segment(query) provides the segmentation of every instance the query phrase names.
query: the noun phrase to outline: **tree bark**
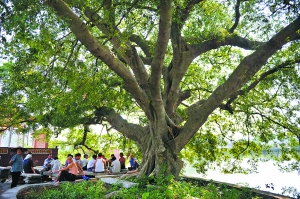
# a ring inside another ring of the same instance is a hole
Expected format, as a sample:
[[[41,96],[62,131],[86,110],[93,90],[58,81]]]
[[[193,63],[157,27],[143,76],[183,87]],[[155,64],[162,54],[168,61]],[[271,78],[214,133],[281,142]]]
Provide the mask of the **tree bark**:
[[[183,161],[178,158],[178,153],[175,153],[175,147],[165,142],[163,142],[163,138],[155,135],[158,135],[162,133],[157,133],[152,130],[151,136],[142,143],[141,148],[144,155],[143,157],[143,161],[141,165],[141,175],[153,176],[157,176],[161,174],[165,175],[169,174],[173,174],[175,178],[178,178],[181,168],[182,170]]]

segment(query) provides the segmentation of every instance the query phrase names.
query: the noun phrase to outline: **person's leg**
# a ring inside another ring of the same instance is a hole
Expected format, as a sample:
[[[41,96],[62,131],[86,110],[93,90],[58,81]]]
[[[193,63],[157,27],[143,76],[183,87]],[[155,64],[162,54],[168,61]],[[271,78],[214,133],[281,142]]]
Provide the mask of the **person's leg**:
[[[63,170],[60,175],[58,180],[59,182],[64,181],[75,181],[76,177],[77,176],[73,175],[67,171],[65,170]]]
[[[64,170],[62,170],[59,175],[58,177],[58,181],[60,182],[66,180],[66,177],[65,177],[68,173],[68,171]]]
[[[76,179],[76,175],[74,175],[70,173],[66,173],[65,175],[66,181],[75,181]]]
[[[11,188],[16,187],[18,183],[20,175],[21,175],[21,172],[11,172],[12,178]]]

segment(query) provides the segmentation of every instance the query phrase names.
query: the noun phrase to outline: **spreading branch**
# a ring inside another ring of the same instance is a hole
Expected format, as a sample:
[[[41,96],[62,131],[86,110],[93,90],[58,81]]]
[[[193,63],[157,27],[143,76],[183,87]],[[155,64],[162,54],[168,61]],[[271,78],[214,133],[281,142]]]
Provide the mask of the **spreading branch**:
[[[298,36],[298,31],[300,28],[300,15],[298,18],[275,35],[269,41],[262,45],[254,52],[243,60],[226,81],[216,89],[204,103],[199,108],[195,110],[191,113],[180,134],[174,139],[186,140],[190,140],[197,131],[204,123],[209,115],[218,107],[219,107],[223,100],[224,100],[230,96],[238,90],[252,78],[266,63],[270,57],[280,49],[281,49],[283,45],[289,42],[286,38],[293,38]],[[178,152],[186,145],[188,141],[186,142],[182,142],[176,146]]]
[[[147,96],[144,92],[140,87],[134,77],[126,66],[120,60],[116,58],[110,50],[105,46],[99,43],[93,36],[84,22],[61,0],[48,0],[44,2],[53,8],[58,14],[60,16],[68,22],[71,30],[79,41],[96,57],[100,59],[112,70],[120,77],[124,80],[124,88],[135,98],[137,102],[144,111],[147,116],[151,118],[151,114],[148,105],[148,100]]]
[[[240,16],[240,11],[239,11],[241,0],[237,0],[237,2],[235,8],[235,21],[233,25],[229,30],[230,34],[231,32],[232,34],[237,27],[239,22]]]
[[[195,58],[202,54],[211,50],[216,49],[222,46],[231,45],[229,46],[234,46],[242,48],[246,50],[255,50],[260,46],[264,44],[264,42],[254,41],[238,36],[234,36],[230,35],[225,38],[217,38],[217,37],[211,40],[205,41],[198,44],[191,44],[188,46],[192,49],[191,52],[193,56],[193,58]]]
[[[226,110],[227,110],[232,114],[233,112],[231,104],[240,96],[244,95],[256,87],[260,82],[264,80],[271,75],[282,70],[283,69],[292,69],[295,67],[288,67],[291,65],[296,63],[300,63],[300,59],[299,59],[295,61],[288,61],[277,66],[272,69],[265,72],[256,80],[247,87],[247,89],[237,91],[236,93],[230,96],[230,98],[225,105],[221,105],[220,108]]]
[[[135,124],[130,123],[126,120],[122,118],[120,114],[119,114],[114,110],[110,108],[106,107],[100,107],[95,110],[95,115],[98,117],[102,117],[104,121],[105,121],[109,122],[112,127],[116,130],[120,132],[122,132],[123,135],[132,140],[133,140],[139,144],[141,144],[141,137],[146,136],[144,132],[146,132],[146,128]]]

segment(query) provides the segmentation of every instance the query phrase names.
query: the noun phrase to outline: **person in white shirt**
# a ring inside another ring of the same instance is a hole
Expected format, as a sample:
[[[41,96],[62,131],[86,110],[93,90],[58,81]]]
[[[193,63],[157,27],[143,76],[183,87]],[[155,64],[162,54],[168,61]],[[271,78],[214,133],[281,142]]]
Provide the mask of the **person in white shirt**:
[[[51,165],[51,169],[53,174],[56,170],[58,170],[62,168],[62,164],[61,163],[58,159],[58,157],[54,157],[54,160],[50,163]]]
[[[52,154],[48,154],[48,156],[45,160],[43,166],[44,167],[42,171],[47,171],[51,170],[51,164],[49,164],[53,161]]]
[[[102,153],[100,153],[99,152],[98,157],[95,163],[95,171],[93,172],[98,172],[100,173],[105,171],[106,164],[105,159],[104,161],[102,157]]]
[[[97,156],[98,155],[93,155],[91,161],[90,159],[87,165],[87,171],[92,172],[93,171]]]
[[[79,158],[81,158],[81,154],[79,153],[75,154],[75,157],[73,158],[73,162],[78,162],[82,169],[82,160]]]
[[[88,155],[86,154],[85,153],[84,158],[81,162],[82,162],[82,168],[83,170],[87,170],[87,165],[89,161],[88,159]]]
[[[115,158],[117,157],[112,157],[111,162],[112,160],[110,168],[108,171],[108,175],[109,174],[119,173],[121,170],[121,166],[120,161]]]

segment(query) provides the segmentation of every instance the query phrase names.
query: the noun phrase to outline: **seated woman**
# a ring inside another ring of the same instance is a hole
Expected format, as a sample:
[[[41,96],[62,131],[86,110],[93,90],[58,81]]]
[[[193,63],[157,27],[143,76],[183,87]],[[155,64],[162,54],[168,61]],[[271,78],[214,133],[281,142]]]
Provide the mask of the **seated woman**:
[[[39,171],[35,169],[34,168],[34,163],[37,161],[33,162],[32,158],[32,154],[30,153],[28,153],[25,158],[23,162],[23,167],[24,173],[35,173],[39,174]]]
[[[75,181],[77,176],[78,172],[82,173],[83,177],[84,175],[84,173],[81,167],[79,167],[75,161],[74,163],[72,157],[69,157],[67,158],[68,162],[68,166],[60,169],[55,172],[60,172],[57,179],[56,184],[59,184],[59,182],[64,181]]]

